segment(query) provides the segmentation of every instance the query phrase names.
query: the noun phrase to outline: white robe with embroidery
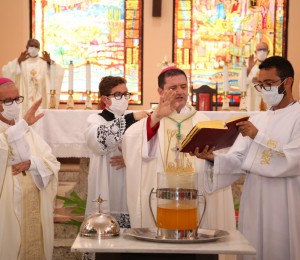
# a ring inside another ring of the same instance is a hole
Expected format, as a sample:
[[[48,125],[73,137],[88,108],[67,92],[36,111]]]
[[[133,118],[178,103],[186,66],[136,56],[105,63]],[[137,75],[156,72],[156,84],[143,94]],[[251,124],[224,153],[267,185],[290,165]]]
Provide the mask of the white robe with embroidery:
[[[54,73],[54,82],[55,86],[51,87],[56,89],[56,106],[58,106],[61,87],[64,73],[64,69],[60,65],[56,64],[51,66],[55,66],[55,73],[51,69],[47,62],[39,57],[35,58],[29,58],[21,63],[20,66],[17,59],[10,62],[2,68],[3,76],[9,78],[14,81],[19,90],[20,95],[25,97],[22,106],[21,115],[25,114],[27,111],[35,101],[42,97],[43,99],[41,106],[41,108],[46,109],[50,108],[50,91],[52,82],[51,81],[51,73]]]
[[[22,243],[21,238],[22,214],[22,199],[25,194],[22,194],[17,176],[22,175],[12,176],[12,167],[8,165],[13,162],[23,161],[31,156],[32,164],[27,173],[26,177],[31,177],[39,190],[40,198],[40,206],[42,229],[43,248],[46,259],[51,260],[53,251],[54,241],[54,229],[53,216],[55,197],[57,192],[58,174],[60,164],[52,154],[51,149],[40,136],[39,136],[26,124],[24,120],[20,120],[17,124],[6,129],[8,126],[0,121],[0,242],[0,259],[11,260],[16,260],[21,259],[19,255]],[[11,148],[14,155],[9,153]],[[17,154],[24,151],[24,154]]]
[[[118,170],[109,163],[112,156],[117,156],[121,155],[121,146],[122,138],[126,125],[125,118],[123,117],[108,121],[98,114],[93,114],[88,117],[87,121],[88,125],[84,134],[88,146],[91,151],[88,180],[88,187],[87,204],[85,214],[88,215],[99,211],[99,207],[98,203],[93,201],[98,199],[99,194],[105,200],[101,205],[101,211],[111,214],[119,218],[120,214],[128,214],[126,195],[126,177],[124,168]]]
[[[243,256],[248,260],[253,259],[264,260],[268,259],[277,260],[289,259],[294,260],[300,259],[300,204],[299,200],[300,196],[300,103],[275,111],[267,111],[252,117],[251,121],[260,130],[253,140],[248,137],[239,136],[235,143],[227,154],[221,154],[215,153],[214,169],[213,174],[207,166],[206,178],[207,190],[211,191],[228,186],[243,174],[246,176],[241,199],[239,222],[239,229],[257,250],[257,256]]]
[[[164,172],[163,160],[162,159],[164,152],[158,147],[164,147],[164,124],[162,119],[158,131],[158,132],[148,143],[147,138],[147,127],[146,125],[147,119],[143,119],[130,127],[124,134],[122,150],[126,166],[127,184],[127,198],[131,224],[132,228],[155,227],[155,223],[151,215],[149,204],[149,195],[152,188],[157,189],[157,172]],[[210,195],[206,195],[207,203],[207,207],[201,227],[215,229],[235,229],[233,202],[231,187],[227,187]],[[196,172],[200,174],[198,177],[199,191],[204,191],[204,181],[203,177],[204,171],[204,162],[199,159],[195,159]],[[192,118],[193,125],[200,121],[210,120],[199,111]],[[151,203],[153,211],[156,212],[156,199],[153,194]]]

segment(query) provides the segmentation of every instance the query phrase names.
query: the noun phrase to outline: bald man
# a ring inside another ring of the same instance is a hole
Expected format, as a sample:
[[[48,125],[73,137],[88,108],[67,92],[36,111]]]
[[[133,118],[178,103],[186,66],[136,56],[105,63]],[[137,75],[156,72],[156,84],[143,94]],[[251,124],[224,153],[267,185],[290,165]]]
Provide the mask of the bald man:
[[[257,111],[264,110],[265,105],[264,104],[261,97],[260,93],[256,91],[253,85],[257,83],[257,75],[259,70],[259,66],[267,57],[269,53],[269,48],[266,42],[261,42],[256,45],[255,53],[255,57],[253,54],[249,57],[249,61],[247,69],[247,110],[250,111]]]
[[[39,56],[40,50],[40,42],[36,39],[29,39],[26,45],[26,50],[22,52],[19,57],[10,62],[2,68],[2,73],[4,77],[9,78],[14,81],[19,90],[21,96],[24,96],[24,101],[21,108],[21,115],[24,115],[34,102],[41,98],[42,100],[41,108],[47,109],[50,105],[50,89],[56,88],[56,100],[58,101],[64,72],[63,68],[51,60],[49,52],[43,51],[41,56]],[[57,102],[56,106],[58,106],[58,102]],[[56,80],[51,80],[52,78]]]

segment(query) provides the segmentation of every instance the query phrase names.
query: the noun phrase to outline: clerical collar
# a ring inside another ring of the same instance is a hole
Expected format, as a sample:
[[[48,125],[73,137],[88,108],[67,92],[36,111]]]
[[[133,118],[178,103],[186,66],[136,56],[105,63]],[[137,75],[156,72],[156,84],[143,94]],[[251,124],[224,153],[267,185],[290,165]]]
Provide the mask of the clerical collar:
[[[181,109],[179,113],[175,110],[171,115],[178,114],[176,115],[183,114],[188,114],[194,111],[194,108],[188,104],[186,105]]]
[[[181,109],[180,114],[187,114],[191,112],[191,109],[187,106],[185,106]]]

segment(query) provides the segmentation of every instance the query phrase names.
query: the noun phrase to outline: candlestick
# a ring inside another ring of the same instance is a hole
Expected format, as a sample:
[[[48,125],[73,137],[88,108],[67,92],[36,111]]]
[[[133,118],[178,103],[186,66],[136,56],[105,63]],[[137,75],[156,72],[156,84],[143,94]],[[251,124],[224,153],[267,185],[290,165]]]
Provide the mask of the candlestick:
[[[51,109],[55,109],[56,107],[56,90],[52,89],[50,91],[50,97],[49,108]]]
[[[223,99],[222,110],[225,111],[230,111],[229,105],[228,92],[229,91],[224,91],[223,95]]]
[[[240,100],[240,104],[239,109],[242,111],[247,111],[246,96],[246,91],[242,91],[240,97],[241,97]]]
[[[69,82],[67,83],[69,83],[68,88],[69,92],[71,89],[73,92],[73,88],[74,74],[74,68],[73,63],[74,62],[70,61],[69,66],[69,78],[68,76]]]
[[[246,92],[247,90],[247,67],[245,61],[242,66],[241,76],[240,91],[242,92]]]
[[[91,89],[91,65],[89,61],[87,61],[86,66],[86,91],[90,91]]]
[[[264,102],[262,98],[261,97],[259,108],[260,111],[267,111],[267,106],[265,102]]]
[[[225,64],[223,67],[223,90],[224,92],[228,92],[229,90],[229,80],[228,71],[228,67],[226,63]]]
[[[92,109],[91,95],[91,91],[89,90],[86,91],[86,96],[85,109],[87,110]]]
[[[68,90],[69,97],[68,98],[67,105],[67,109],[74,109],[73,93],[73,90]]]
[[[51,64],[50,67],[50,90],[56,90],[55,77],[56,79],[56,64]]]

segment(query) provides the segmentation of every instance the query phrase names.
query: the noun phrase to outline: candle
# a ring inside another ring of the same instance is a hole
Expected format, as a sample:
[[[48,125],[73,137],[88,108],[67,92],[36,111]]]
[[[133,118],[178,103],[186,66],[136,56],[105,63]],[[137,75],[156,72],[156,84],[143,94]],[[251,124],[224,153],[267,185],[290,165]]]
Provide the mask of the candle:
[[[229,84],[228,71],[228,67],[226,63],[223,67],[223,90],[224,92],[228,92],[229,90]]]
[[[73,86],[74,74],[74,68],[73,63],[74,62],[70,61],[69,68],[69,83],[68,81],[69,85],[68,90],[73,90]]]
[[[86,91],[90,91],[91,89],[91,65],[89,61],[88,61],[86,65]]]
[[[245,63],[243,63],[241,74],[241,78],[240,89],[241,92],[246,92],[247,90],[247,68]]]
[[[50,90],[56,90],[55,77],[56,79],[56,64],[51,64],[50,67]]]

